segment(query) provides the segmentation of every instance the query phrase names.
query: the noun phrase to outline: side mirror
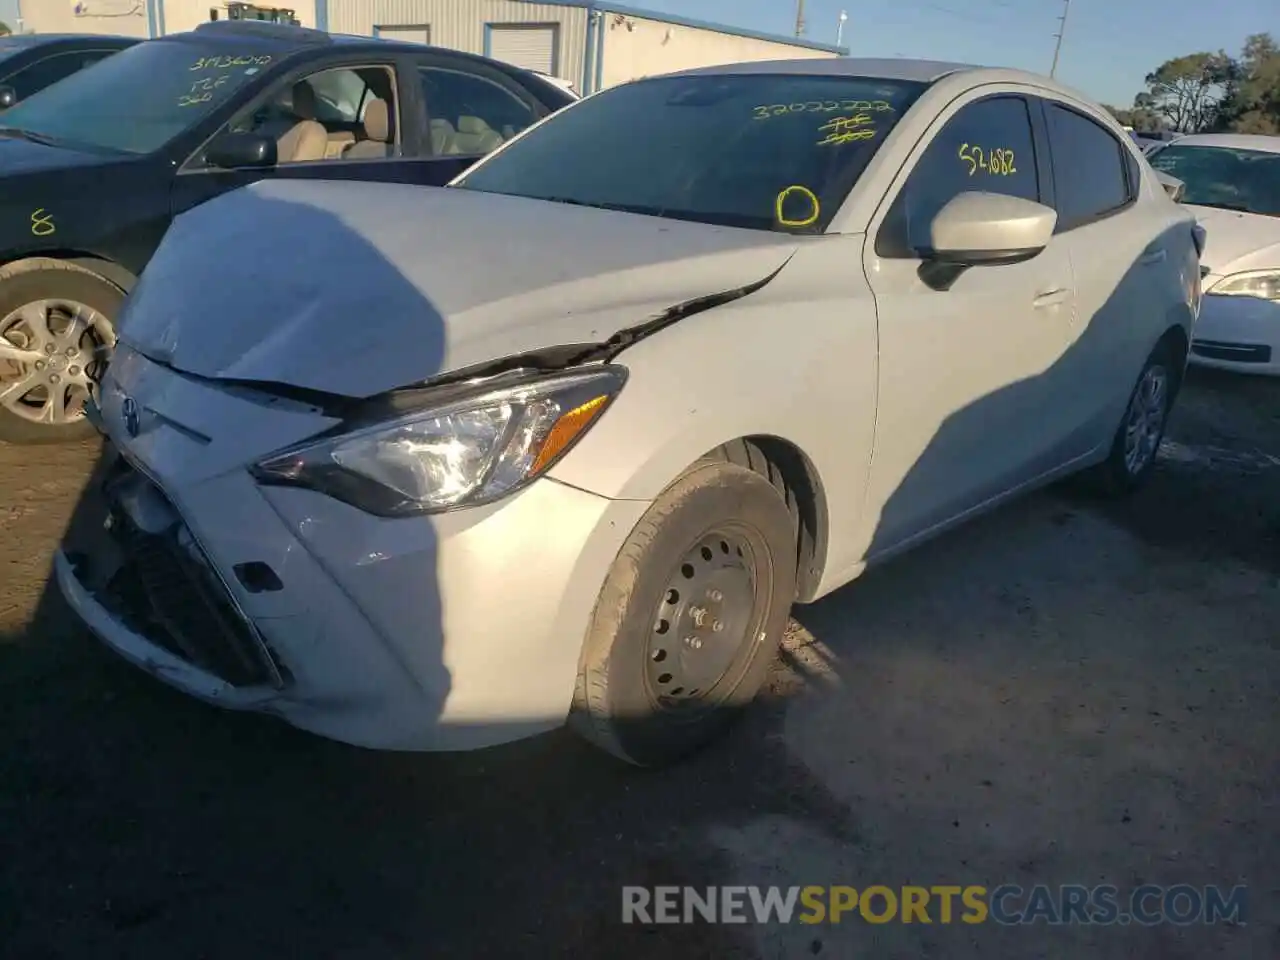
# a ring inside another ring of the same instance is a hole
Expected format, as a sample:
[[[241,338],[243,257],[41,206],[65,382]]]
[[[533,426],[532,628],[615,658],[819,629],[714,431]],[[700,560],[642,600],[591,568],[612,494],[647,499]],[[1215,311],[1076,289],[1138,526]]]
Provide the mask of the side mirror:
[[[0,110],[5,110],[15,105],[18,100],[17,94],[13,87],[6,85],[0,85]]]
[[[1186,187],[1184,182],[1165,173],[1156,170],[1156,177],[1165,191],[1174,202],[1181,203],[1185,194]]]
[[[263,168],[275,166],[277,162],[277,150],[276,141],[270,137],[249,133],[224,133],[211,142],[205,152],[205,161],[215,167],[230,169],[245,168]]]
[[[1057,218],[1055,210],[1036,202],[1012,196],[968,190],[952,198],[936,215],[930,226],[931,246],[927,260],[968,267],[972,266],[1016,263],[1033,258],[1045,249],[1052,238]]]

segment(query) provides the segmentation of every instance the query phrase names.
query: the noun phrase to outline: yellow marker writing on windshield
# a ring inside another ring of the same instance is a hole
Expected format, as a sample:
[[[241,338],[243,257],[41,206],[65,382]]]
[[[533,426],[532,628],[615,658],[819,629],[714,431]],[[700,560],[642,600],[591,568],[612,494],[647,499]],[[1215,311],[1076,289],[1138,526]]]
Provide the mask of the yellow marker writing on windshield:
[[[775,201],[775,219],[779,225],[787,227],[806,227],[817,221],[820,215],[820,206],[818,198],[813,191],[806,187],[799,185],[791,185],[779,192]],[[788,219],[784,214],[784,203],[795,194],[809,200],[811,214],[804,218]]]
[[[890,112],[894,109],[887,101],[851,100],[853,99],[838,100],[832,99],[786,104],[760,105],[753,108],[753,120],[766,120],[774,117],[809,112],[825,113],[866,111],[879,112]]]
[[[38,237],[50,236],[56,232],[56,227],[51,214],[46,213],[45,208],[40,208],[31,213],[31,233]]]
[[[245,55],[206,57],[198,59],[188,70],[195,71],[214,69],[227,69],[234,66],[264,66],[272,61],[272,57],[268,55],[249,56]]]
[[[817,141],[817,145],[836,145],[875,138],[875,132],[870,115],[863,112],[855,115],[834,118],[818,127],[819,132],[827,134],[824,139]]]

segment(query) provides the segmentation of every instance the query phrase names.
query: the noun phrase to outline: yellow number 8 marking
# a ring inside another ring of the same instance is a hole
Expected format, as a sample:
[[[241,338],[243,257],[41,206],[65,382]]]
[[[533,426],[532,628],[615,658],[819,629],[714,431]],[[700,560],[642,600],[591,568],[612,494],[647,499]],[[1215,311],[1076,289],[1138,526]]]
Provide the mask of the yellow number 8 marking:
[[[819,219],[820,213],[820,203],[813,191],[806,187],[799,185],[791,185],[779,192],[776,198],[775,205],[776,219],[779,225],[789,227],[803,227],[811,225]],[[811,205],[812,213],[807,218],[791,220],[785,218],[783,209],[785,201],[793,194],[799,194],[808,199]]]
[[[39,208],[32,213],[31,218],[31,233],[38,237],[48,236],[54,234],[56,230],[52,215],[46,213],[44,208]]]

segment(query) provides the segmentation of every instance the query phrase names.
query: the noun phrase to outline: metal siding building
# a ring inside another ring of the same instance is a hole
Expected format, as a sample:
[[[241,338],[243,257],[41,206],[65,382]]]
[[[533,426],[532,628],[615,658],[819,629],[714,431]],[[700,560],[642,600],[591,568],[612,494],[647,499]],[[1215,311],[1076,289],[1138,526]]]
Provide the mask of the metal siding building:
[[[646,11],[607,0],[284,0],[259,0],[259,6],[291,7],[301,24],[337,33],[410,40],[485,55],[558,76],[586,94],[639,77],[703,65],[750,60],[834,57],[848,52],[838,47]],[[39,33],[104,33],[151,37],[188,30],[209,19],[214,8],[225,18],[225,0],[20,0],[23,29]]]
[[[848,53],[842,48],[646,11],[605,0],[342,0],[315,0],[317,25],[332,32],[425,40],[435,45],[482,54],[561,77],[585,93],[637,78],[695,66],[749,60],[832,57]]]
[[[190,30],[199,24],[210,20],[210,10],[217,10],[221,19],[226,17],[226,0],[20,0],[19,12],[23,31],[43,34],[62,33],[106,34],[146,38]],[[262,0],[262,6],[292,7],[302,26],[315,26],[316,0]]]

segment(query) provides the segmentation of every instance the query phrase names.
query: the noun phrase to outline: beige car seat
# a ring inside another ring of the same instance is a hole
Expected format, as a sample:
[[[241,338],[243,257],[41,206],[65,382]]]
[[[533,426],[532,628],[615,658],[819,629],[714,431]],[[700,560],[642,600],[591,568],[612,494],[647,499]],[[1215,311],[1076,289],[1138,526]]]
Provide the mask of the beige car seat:
[[[385,100],[373,98],[365,106],[363,123],[365,138],[351,145],[343,155],[343,159],[369,159],[385,157],[389,154],[389,143],[391,136],[389,107]]]
[[[452,123],[444,119],[433,119],[429,123],[431,150],[433,155],[444,155],[452,153],[456,131]]]
[[[325,127],[315,120],[315,93],[308,83],[301,81],[294,85],[292,92],[292,113],[301,119],[277,138],[277,163],[283,163],[325,160],[328,145],[328,134]]]
[[[491,127],[480,117],[464,115],[458,118],[457,132],[454,138],[454,143],[450,153],[455,154],[486,154],[501,145],[504,141],[502,135]]]

